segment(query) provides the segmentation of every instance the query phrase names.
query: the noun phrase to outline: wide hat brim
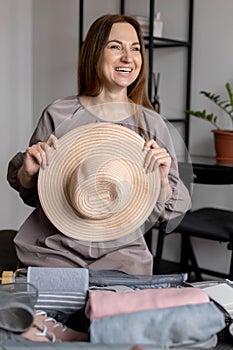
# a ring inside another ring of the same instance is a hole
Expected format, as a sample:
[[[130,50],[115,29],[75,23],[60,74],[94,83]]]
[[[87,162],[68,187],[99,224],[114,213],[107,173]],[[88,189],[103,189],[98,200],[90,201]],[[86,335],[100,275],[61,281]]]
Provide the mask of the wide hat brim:
[[[135,132],[126,127],[110,123],[95,123],[76,128],[66,134],[59,139],[59,146],[57,150],[53,150],[51,164],[45,169],[40,168],[38,180],[38,191],[41,204],[46,215],[55,227],[66,236],[86,242],[101,242],[115,240],[133,232],[141,226],[151,213],[157,201],[160,191],[160,173],[158,169],[151,173],[146,173],[143,165],[145,160],[144,139]]]

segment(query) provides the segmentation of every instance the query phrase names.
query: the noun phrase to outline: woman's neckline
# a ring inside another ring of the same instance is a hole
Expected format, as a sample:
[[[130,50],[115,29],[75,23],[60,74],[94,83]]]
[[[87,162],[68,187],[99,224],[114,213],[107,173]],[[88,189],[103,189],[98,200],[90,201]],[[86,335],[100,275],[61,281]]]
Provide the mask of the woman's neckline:
[[[126,120],[133,116],[135,113],[135,107],[136,105],[131,102],[109,102],[97,104],[92,104],[94,105],[87,106],[84,102],[83,96],[77,96],[77,97],[81,107],[89,113],[94,117],[102,121],[107,122],[121,122]]]

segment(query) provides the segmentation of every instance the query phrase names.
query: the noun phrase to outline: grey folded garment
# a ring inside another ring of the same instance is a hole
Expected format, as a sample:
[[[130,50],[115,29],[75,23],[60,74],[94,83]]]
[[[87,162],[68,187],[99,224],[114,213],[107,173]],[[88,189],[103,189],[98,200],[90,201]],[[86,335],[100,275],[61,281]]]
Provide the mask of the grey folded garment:
[[[63,350],[67,349],[72,350],[126,350],[132,350],[134,344],[130,345],[129,344],[121,345],[91,344],[87,342],[65,342],[45,343],[32,341],[15,334],[9,332],[9,337],[4,340],[1,339],[1,332],[0,334],[0,349],[3,350],[27,350],[25,349],[32,350]],[[143,350],[166,350],[168,349],[155,347],[157,348],[155,349],[154,345],[143,345]],[[180,347],[175,350],[181,349],[179,350],[193,350],[193,348],[187,347]],[[227,348],[225,344],[224,350],[232,350],[231,344]],[[210,346],[204,349],[212,349],[213,346],[209,343]],[[203,349],[205,348],[199,346],[195,349]],[[3,345],[1,348],[1,344]]]
[[[11,350],[15,349],[16,350],[23,349],[19,347],[19,345],[21,346],[25,344],[29,346],[29,340],[21,336],[20,334],[5,330],[0,328],[0,350],[4,350],[8,349],[8,345],[9,345]],[[23,350],[24,350],[28,347],[24,347]],[[31,341],[30,341],[31,344],[33,342]],[[2,344],[2,348],[1,346]]]
[[[133,289],[142,289],[165,288],[181,286],[187,279],[187,274],[185,273],[180,274],[162,275],[138,275],[128,274],[124,272],[115,270],[93,270],[89,269],[89,281],[90,287],[94,286],[95,287],[99,286],[100,287],[108,286],[121,285],[127,286]]]
[[[39,292],[38,299],[35,305],[35,309],[42,309],[49,313],[49,312],[54,310],[63,312],[65,317],[84,307],[86,300],[86,296],[89,285],[89,274],[88,269],[82,268],[63,268],[29,267],[27,274],[27,281],[35,285]]]
[[[142,344],[153,344],[159,347],[168,347],[185,345],[189,346],[195,343],[205,341],[209,339],[224,328],[226,325],[224,315],[212,302],[195,305],[190,305],[136,312],[108,317],[100,318],[92,321],[90,328],[90,339],[91,343],[117,344],[131,344],[135,343]]]
[[[72,350],[127,350],[132,350],[133,346],[128,344],[124,345],[117,345],[95,344],[91,344],[87,342],[75,342],[47,343],[37,342],[29,340],[14,334],[11,334],[11,338],[7,340],[1,342],[1,336],[0,339],[0,346],[2,343],[3,347],[0,347],[0,350],[27,350],[25,349],[32,350],[63,350],[67,349]],[[143,350],[168,350],[163,348],[154,347],[154,345],[143,345]],[[228,345],[224,344],[224,347],[221,347],[222,350],[232,350],[232,344]],[[206,347],[197,347],[196,350],[205,349],[212,349],[215,345],[212,346],[209,342],[209,347],[205,346]],[[181,350],[194,350],[194,347],[177,347],[176,350],[180,349]]]
[[[32,267],[28,267],[27,278],[27,282],[31,283],[36,286],[39,292],[67,292],[87,292],[89,285],[89,274],[88,269],[82,268],[60,268]]]
[[[34,317],[33,304],[27,303],[30,299],[30,295],[28,298],[27,294],[31,295],[30,291],[13,292],[0,289],[0,328],[10,332],[21,333],[28,329],[33,323]]]
[[[127,286],[121,285],[112,285],[110,286],[92,286],[89,288],[89,292],[91,290],[110,291],[119,293],[130,292],[134,292],[135,290],[136,289]]]

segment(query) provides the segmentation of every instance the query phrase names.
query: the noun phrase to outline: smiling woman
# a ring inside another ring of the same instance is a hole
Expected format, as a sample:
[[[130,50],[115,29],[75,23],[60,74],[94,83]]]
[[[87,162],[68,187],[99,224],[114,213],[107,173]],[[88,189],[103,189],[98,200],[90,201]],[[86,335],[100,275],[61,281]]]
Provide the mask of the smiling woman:
[[[109,100],[100,101],[101,93],[104,89],[105,81],[104,66],[108,65],[108,59],[111,65],[110,69],[114,70],[118,68],[130,69],[130,74],[134,75],[134,80],[127,87],[127,89],[122,89],[120,96],[114,94],[113,98],[118,100],[123,99],[126,103],[129,97],[135,103],[139,105],[143,105],[148,108],[153,109],[146,92],[146,85],[147,73],[145,47],[141,30],[139,23],[133,17],[118,15],[106,15],[99,18],[93,23],[88,32],[82,47],[79,60],[78,79],[78,83],[79,95],[91,97],[98,97],[98,103],[111,101],[111,95],[105,97]]]
[[[8,172],[8,180],[11,186],[19,192],[24,202],[36,208],[21,227],[14,240],[19,259],[25,266],[66,267],[83,267],[96,270],[112,269],[134,274],[152,274],[153,257],[146,244],[144,237],[145,219],[152,225],[158,220],[167,220],[171,217],[182,214],[190,208],[190,198],[187,190],[179,177],[177,162],[172,140],[166,125],[161,117],[153,109],[146,92],[147,71],[145,50],[140,25],[134,18],[123,15],[104,15],[96,20],[91,26],[84,41],[80,54],[78,70],[78,94],[54,101],[44,109],[25,152],[18,152],[9,163]],[[55,204],[59,206],[59,228],[52,218],[58,213],[56,209],[50,217],[44,207],[44,202],[49,203],[49,209],[55,208]],[[140,204],[145,191],[151,205],[150,212],[144,211]],[[117,234],[111,240],[112,227],[107,226],[106,222],[114,222],[112,218],[118,217]],[[74,234],[71,238],[66,229],[70,214],[74,219]],[[77,223],[88,228],[85,235],[80,239],[80,231]],[[144,218],[136,225],[129,221],[130,217]],[[43,181],[43,191],[41,191],[41,177],[45,179],[47,173],[49,181]],[[80,201],[84,196],[83,209],[80,214]],[[94,240],[97,233],[103,237],[101,241]],[[128,142],[124,142],[124,134],[130,134]],[[153,179],[155,185],[153,189],[148,185]],[[86,210],[90,202],[93,209]],[[130,229],[125,231],[125,221]],[[98,124],[107,122],[107,127]],[[73,159],[82,159],[76,164]],[[91,195],[86,199],[85,192]],[[79,204],[74,208],[71,203]],[[59,175],[62,181],[56,181]],[[63,142],[63,135],[68,142]],[[132,142],[135,138],[139,143]],[[128,233],[122,237],[122,232]],[[58,157],[62,152],[63,158]],[[127,158],[129,150],[131,155]],[[105,219],[101,220],[104,213]],[[95,130],[99,131],[97,136]]]
[[[137,34],[134,28],[131,24],[127,23],[115,23],[112,27],[107,44],[104,50],[104,54],[103,73],[105,77],[105,89],[109,89],[118,91],[121,90],[121,87],[126,87],[130,85],[136,80],[138,76],[141,69],[142,61],[141,53],[140,44],[138,40]],[[122,92],[125,96],[122,96],[127,101],[127,95]],[[101,92],[101,94],[105,94],[104,89]],[[119,98],[121,98],[121,95],[119,93]]]

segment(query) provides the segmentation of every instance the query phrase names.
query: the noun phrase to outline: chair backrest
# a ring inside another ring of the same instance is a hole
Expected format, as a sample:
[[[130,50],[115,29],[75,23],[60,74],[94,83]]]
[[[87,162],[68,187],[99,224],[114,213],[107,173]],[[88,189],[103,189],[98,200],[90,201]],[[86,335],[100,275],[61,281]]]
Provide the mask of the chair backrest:
[[[185,186],[186,186],[190,193],[191,193],[192,187],[193,181],[194,183],[194,178],[193,167],[191,163],[180,162],[178,163],[179,175]]]
[[[204,184],[208,185],[233,185],[233,166],[224,166],[201,164],[197,164],[193,163],[193,164],[183,162],[179,162],[179,168],[180,176],[187,188],[189,188],[192,183]]]
[[[16,230],[12,229],[0,229],[0,271],[7,270],[14,270],[16,269],[18,264],[18,260],[15,249],[14,245],[13,240],[17,232]]]
[[[197,165],[193,164],[194,179],[194,183],[205,184],[210,184],[222,185],[233,184],[233,167],[223,166],[216,166],[212,165],[210,166],[206,165],[202,166],[203,165]]]

